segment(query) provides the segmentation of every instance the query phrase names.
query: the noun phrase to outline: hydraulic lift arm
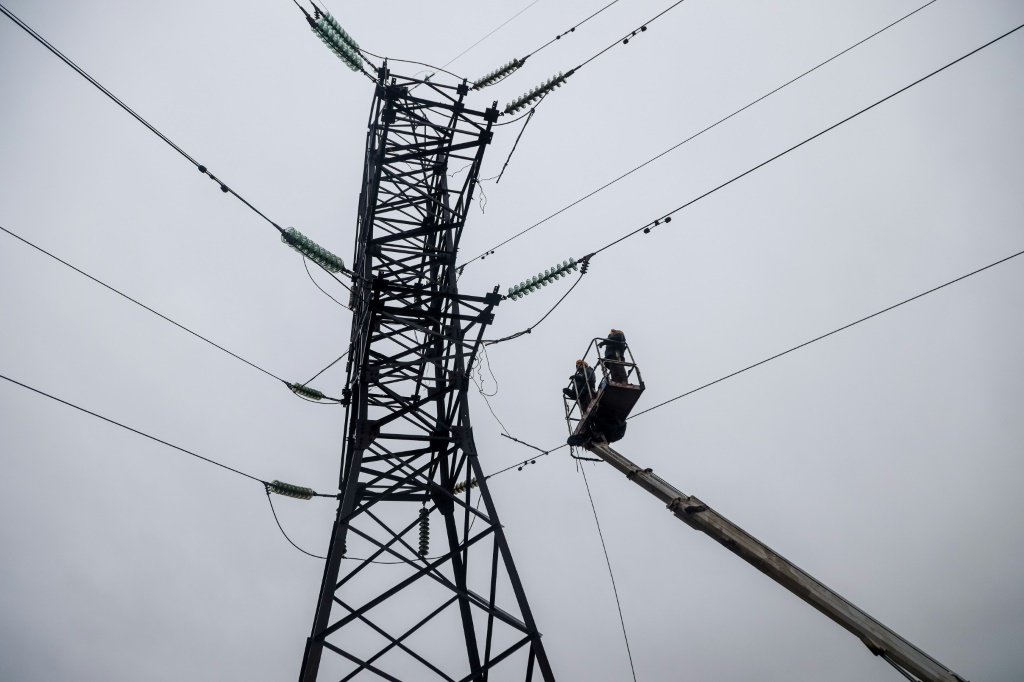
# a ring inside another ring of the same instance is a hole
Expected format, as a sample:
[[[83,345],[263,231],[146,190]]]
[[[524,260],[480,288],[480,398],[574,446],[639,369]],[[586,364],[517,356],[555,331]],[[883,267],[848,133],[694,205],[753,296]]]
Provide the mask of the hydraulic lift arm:
[[[603,442],[588,441],[583,446],[626,475],[629,479],[663,502],[676,517],[694,529],[705,533],[769,577],[859,638],[875,655],[882,656],[906,675],[927,682],[966,682],[964,679],[876,620],[719,514],[695,497],[686,495],[647,469],[641,468]]]

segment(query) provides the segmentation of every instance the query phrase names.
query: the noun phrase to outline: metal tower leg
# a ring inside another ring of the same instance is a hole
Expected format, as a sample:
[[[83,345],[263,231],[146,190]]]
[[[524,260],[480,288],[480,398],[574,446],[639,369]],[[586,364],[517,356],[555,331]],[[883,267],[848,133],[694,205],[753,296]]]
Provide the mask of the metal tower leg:
[[[466,398],[468,379],[486,326],[501,299],[496,290],[482,296],[459,294],[454,262],[496,110],[476,111],[465,107],[466,84],[455,87],[390,75],[385,67],[380,71],[368,135],[353,268],[353,317],[348,364],[346,434],[340,481],[341,495],[311,634],[308,640],[299,681],[312,682],[329,671],[331,679],[367,678],[462,681],[487,679],[493,670],[531,681],[535,668],[546,682],[554,678],[477,457]],[[445,527],[432,547],[417,547],[410,537],[420,524],[421,507],[429,520]],[[449,164],[470,167],[457,186],[449,187]]]

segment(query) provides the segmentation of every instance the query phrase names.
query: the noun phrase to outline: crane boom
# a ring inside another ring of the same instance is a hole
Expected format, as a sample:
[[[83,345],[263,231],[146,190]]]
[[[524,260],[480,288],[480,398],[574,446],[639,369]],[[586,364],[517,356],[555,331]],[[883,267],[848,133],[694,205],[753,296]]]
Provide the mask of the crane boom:
[[[583,446],[624,474],[629,479],[663,502],[674,515],[689,526],[706,534],[859,638],[874,655],[881,656],[908,676],[912,675],[924,682],[966,682],[964,679],[888,628],[712,509],[696,497],[686,495],[652,472],[651,468],[643,469],[612,448],[605,442],[589,440]]]

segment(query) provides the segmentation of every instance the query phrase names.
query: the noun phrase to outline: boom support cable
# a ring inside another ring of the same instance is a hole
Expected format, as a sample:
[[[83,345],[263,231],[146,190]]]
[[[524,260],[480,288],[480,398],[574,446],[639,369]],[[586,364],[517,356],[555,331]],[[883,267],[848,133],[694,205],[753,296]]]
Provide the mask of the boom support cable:
[[[920,11],[937,1],[930,1],[813,67],[736,110],[712,124],[663,151],[560,209],[466,262],[462,267],[492,254],[496,250],[592,197],[689,142],[808,75]]]
[[[199,162],[106,88],[8,9],[0,3],[0,11],[42,45],[75,71],[172,148],[192,164],[202,173],[218,184],[222,192],[231,194],[241,201],[247,207],[269,223],[284,236],[285,230],[263,213],[247,200],[232,189]]]

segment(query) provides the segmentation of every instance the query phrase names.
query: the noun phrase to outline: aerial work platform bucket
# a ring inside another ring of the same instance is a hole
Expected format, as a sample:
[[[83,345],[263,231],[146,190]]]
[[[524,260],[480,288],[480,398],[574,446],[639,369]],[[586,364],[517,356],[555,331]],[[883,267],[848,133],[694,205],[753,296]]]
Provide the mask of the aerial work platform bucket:
[[[570,377],[568,385],[563,391],[564,406],[569,435],[568,444],[581,445],[588,440],[615,442],[625,434],[626,420],[645,388],[640,371],[634,360],[627,344],[623,341],[621,352],[601,351],[608,339],[596,338],[591,341],[581,362],[577,364],[577,372]],[[593,375],[593,385],[588,379]]]

